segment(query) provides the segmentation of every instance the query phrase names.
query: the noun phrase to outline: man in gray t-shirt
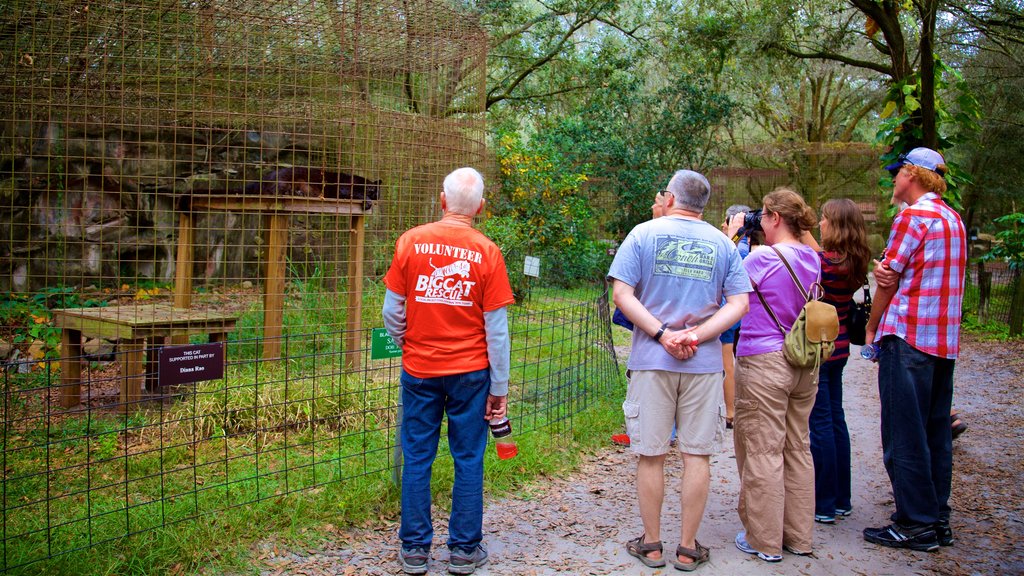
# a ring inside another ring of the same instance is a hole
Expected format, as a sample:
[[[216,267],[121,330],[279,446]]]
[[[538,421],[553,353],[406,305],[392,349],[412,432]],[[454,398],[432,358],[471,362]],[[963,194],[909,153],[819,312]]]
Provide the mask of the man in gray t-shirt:
[[[717,451],[725,428],[720,334],[737,322],[748,310],[748,294],[752,289],[735,245],[721,231],[700,219],[711,192],[709,181],[697,172],[682,170],[673,175],[666,190],[661,192],[665,216],[635,226],[618,251],[607,276],[613,280],[614,303],[635,326],[628,366],[632,374],[623,408],[631,447],[638,455],[637,489],[644,534],[627,543],[627,551],[649,567],[665,566],[660,537],[660,517],[664,491],[664,465],[673,426],[678,429],[678,443],[683,459],[681,538],[673,562],[679,569],[690,569],[708,559],[708,549],[696,541],[710,485],[710,455]]]

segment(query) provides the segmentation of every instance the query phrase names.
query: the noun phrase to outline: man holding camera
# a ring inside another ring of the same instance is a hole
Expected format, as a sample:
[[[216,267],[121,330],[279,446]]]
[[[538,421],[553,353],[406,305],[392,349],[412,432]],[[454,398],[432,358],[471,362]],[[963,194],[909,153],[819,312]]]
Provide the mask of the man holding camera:
[[[708,495],[710,480],[709,460],[725,433],[721,346],[718,337],[747,311],[751,286],[734,243],[719,230],[701,219],[712,189],[705,176],[681,169],[672,177],[666,189],[658,194],[665,216],[635,226],[617,252],[608,275],[613,281],[614,302],[634,325],[628,368],[632,373],[623,407],[631,449],[638,454],[637,491],[644,534],[627,543],[627,551],[648,567],[665,567],[660,536],[660,517],[664,494],[664,465],[674,424],[677,428],[678,446],[683,458],[681,538],[671,562],[679,569],[687,571],[708,560],[709,551],[696,540]]]
[[[959,350],[959,336],[967,244],[961,217],[940,198],[946,189],[944,158],[932,149],[920,147],[903,156],[886,168],[894,173],[893,200],[904,205],[892,225],[887,247],[874,272],[878,285],[866,331],[866,341],[879,343],[879,382],[883,458],[892,486],[896,510],[888,526],[864,529],[865,540],[889,547],[928,551],[953,544],[948,501],[951,489],[952,469],[952,442],[950,424],[954,364]]]

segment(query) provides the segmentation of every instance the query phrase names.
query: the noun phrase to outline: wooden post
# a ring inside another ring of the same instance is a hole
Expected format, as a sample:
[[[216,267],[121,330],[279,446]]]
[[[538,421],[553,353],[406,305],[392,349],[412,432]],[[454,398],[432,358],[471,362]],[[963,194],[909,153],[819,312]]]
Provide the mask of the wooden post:
[[[286,272],[285,258],[288,241],[288,215],[275,213],[265,217],[265,227],[268,231],[267,267],[264,294],[264,333],[263,358],[267,360],[280,358],[283,318],[283,308]]]
[[[79,404],[81,400],[80,382],[81,378],[81,331],[64,328],[61,332],[62,343],[61,348],[61,388],[60,395],[62,408],[70,408]]]
[[[987,321],[987,316],[988,306],[991,294],[991,279],[992,273],[986,270],[984,261],[978,261],[977,266],[977,276],[978,292],[979,296],[978,300],[977,313],[979,321],[983,322]]]
[[[123,405],[123,412],[130,412],[137,408],[142,396],[142,388],[145,375],[143,357],[145,346],[145,339],[136,338],[126,341],[120,346],[123,354],[120,399]]]
[[[352,229],[350,233],[350,242],[348,260],[348,270],[349,290],[346,323],[346,334],[344,350],[345,358],[345,364],[354,368],[360,365],[362,299],[364,276],[364,265],[363,258],[365,237],[364,218],[362,214],[351,216]]]
[[[1013,337],[1020,336],[1024,331],[1024,273],[1018,272],[1014,272],[1012,299],[1012,304],[1010,309],[1009,328],[1009,334]]]
[[[179,219],[179,230],[177,248],[175,275],[174,308],[190,308],[192,288],[192,275],[194,231],[191,213],[183,212]],[[188,344],[188,335],[171,336],[171,344],[179,345]]]

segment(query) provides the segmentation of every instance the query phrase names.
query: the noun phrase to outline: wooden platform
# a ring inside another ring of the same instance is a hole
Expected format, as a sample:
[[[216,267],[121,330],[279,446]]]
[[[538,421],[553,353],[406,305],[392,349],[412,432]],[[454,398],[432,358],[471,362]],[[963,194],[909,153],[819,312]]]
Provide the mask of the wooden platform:
[[[225,341],[227,333],[233,331],[238,316],[179,308],[165,304],[150,304],[52,310],[55,325],[61,329],[62,337],[61,362],[61,405],[67,408],[79,404],[81,400],[80,382],[81,378],[80,360],[82,336],[115,340],[124,355],[120,399],[126,410],[142,397],[143,383],[147,374],[156,374],[156,353],[143,360],[148,342],[151,350],[171,337],[185,339],[194,334],[207,334],[211,342]]]
[[[364,273],[363,263],[365,238],[364,219],[369,210],[365,208],[364,200],[348,200],[283,196],[274,197],[237,195],[194,195],[189,197],[179,220],[174,304],[180,308],[189,308],[191,304],[194,231],[193,212],[237,211],[260,213],[263,217],[263,227],[267,233],[266,265],[263,286],[264,311],[263,358],[268,360],[279,359],[281,352],[289,220],[290,214],[331,214],[349,217],[349,253],[347,274],[351,290],[348,295],[345,345],[345,361],[353,367],[360,363],[360,344]]]

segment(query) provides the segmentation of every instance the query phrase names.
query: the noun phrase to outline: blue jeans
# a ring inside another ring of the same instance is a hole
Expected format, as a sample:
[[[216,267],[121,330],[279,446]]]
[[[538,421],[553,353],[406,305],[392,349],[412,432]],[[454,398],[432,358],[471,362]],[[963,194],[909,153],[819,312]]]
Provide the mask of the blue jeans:
[[[884,464],[891,481],[896,508],[895,521],[900,525],[912,528],[933,524],[941,519],[948,521],[950,510],[948,503],[951,488],[952,468],[952,444],[950,419],[953,385],[954,360],[941,358],[919,351],[897,336],[887,336],[882,340],[879,361],[879,390],[881,405],[881,427]]]
[[[468,373],[432,378],[418,378],[403,370],[401,374],[403,413],[400,438],[403,454],[400,538],[404,548],[423,547],[430,549],[433,536],[431,516],[431,484],[432,466],[437,454],[442,418],[447,413],[449,450],[454,462],[454,476],[448,546],[471,550],[482,541],[483,487],[483,462],[487,441],[487,423],[484,417],[490,385],[489,368]]]
[[[837,508],[851,510],[851,453],[850,438],[843,408],[843,373],[848,357],[826,362],[820,367],[817,396],[809,418],[810,432],[810,446],[815,468],[815,514],[833,516]]]

